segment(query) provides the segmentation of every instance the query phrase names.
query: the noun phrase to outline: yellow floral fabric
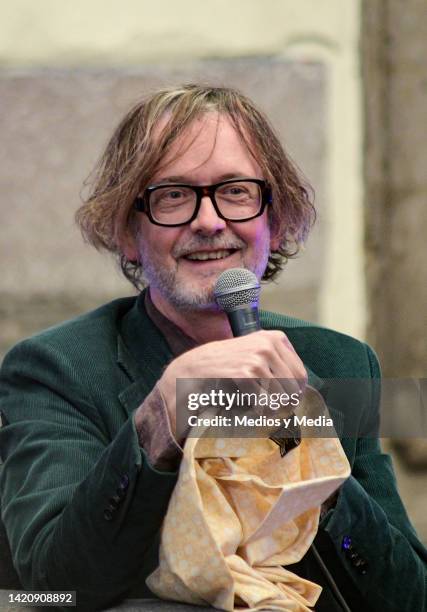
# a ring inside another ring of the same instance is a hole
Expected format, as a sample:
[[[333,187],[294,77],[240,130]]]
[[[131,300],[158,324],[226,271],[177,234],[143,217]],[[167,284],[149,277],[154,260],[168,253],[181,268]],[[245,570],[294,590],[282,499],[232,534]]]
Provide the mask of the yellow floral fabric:
[[[300,444],[281,458],[277,445],[269,439],[222,439],[189,437],[185,445],[178,481],[171,498],[162,529],[159,566],[147,579],[148,587],[161,598],[215,607],[229,612],[236,609],[255,610],[265,609],[298,612],[306,611],[314,606],[321,592],[321,587],[296,575],[282,567],[300,561],[309,548],[317,532],[321,505],[350,475],[350,467],[339,440],[335,438],[303,438]]]

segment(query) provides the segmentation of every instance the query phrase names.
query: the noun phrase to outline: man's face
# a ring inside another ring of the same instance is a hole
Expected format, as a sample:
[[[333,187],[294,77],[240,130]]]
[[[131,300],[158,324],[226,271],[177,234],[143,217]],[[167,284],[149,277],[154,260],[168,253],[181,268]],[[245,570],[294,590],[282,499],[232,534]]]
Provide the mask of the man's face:
[[[163,227],[152,224],[144,213],[139,216],[139,236],[134,246],[126,252],[128,258],[137,258],[141,261],[145,277],[150,286],[150,293],[155,304],[161,303],[181,310],[206,309],[216,309],[213,291],[218,276],[226,269],[240,267],[250,269],[260,280],[266,267],[270,250],[270,235],[266,210],[261,216],[246,222],[232,223],[218,217],[210,199],[207,195],[202,200],[197,218],[187,225],[176,227]],[[194,122],[183,136],[175,142],[161,170],[152,177],[151,184],[167,182],[183,183],[193,185],[210,185],[232,178],[264,178],[260,168],[247,149],[227,117],[211,112]],[[205,259],[196,259],[200,254]],[[172,158],[179,153],[176,160]]]

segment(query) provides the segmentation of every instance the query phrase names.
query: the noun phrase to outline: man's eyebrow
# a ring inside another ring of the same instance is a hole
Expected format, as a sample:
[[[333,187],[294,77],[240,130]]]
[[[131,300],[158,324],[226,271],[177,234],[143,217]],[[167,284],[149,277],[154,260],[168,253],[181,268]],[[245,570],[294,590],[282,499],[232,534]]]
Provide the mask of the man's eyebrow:
[[[178,175],[173,175],[175,176],[162,177],[153,182],[153,184],[168,183],[178,183],[193,184],[194,182],[190,180],[190,176]],[[246,174],[239,172],[233,172],[219,175],[215,181],[215,183],[219,183],[223,181],[235,178],[235,179],[242,178],[249,178]]]

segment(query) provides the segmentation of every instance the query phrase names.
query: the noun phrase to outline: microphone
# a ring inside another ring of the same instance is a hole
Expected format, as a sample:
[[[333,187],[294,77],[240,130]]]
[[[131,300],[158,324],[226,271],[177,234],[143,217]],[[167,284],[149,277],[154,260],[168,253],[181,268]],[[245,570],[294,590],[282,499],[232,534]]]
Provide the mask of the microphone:
[[[219,276],[214,288],[214,297],[219,307],[227,314],[234,337],[246,335],[261,329],[259,320],[258,305],[260,294],[260,284],[255,274],[245,268],[233,268],[225,271]],[[269,438],[279,446],[281,457],[300,444],[301,440],[300,426],[292,427],[288,431],[284,425],[270,435]]]
[[[245,268],[231,268],[221,274],[215,284],[214,291],[214,296],[217,304],[227,315],[234,336],[245,336],[261,329],[258,311],[259,296],[261,292],[261,287],[255,274]],[[281,457],[301,443],[301,432],[298,424],[296,427],[291,427],[289,432],[284,425],[269,435],[269,438],[279,446]],[[290,431],[293,435],[290,438]]]
[[[238,337],[257,331],[261,329],[259,318],[258,305],[261,287],[256,275],[252,272],[244,268],[233,268],[225,271],[218,277],[214,290],[214,296],[218,305],[227,315],[232,330],[233,336]]]

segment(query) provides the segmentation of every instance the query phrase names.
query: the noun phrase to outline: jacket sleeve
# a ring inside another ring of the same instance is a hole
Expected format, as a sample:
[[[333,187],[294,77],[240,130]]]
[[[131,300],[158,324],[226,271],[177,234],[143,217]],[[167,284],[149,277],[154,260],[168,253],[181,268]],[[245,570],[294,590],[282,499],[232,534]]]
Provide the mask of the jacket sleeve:
[[[368,407],[364,428],[357,442],[356,454],[351,476],[342,487],[335,508],[328,513],[321,526],[326,529],[347,572],[363,596],[373,609],[391,612],[426,612],[427,589],[426,585],[427,551],[420,542],[410,522],[398,493],[391,460],[387,454],[382,453],[378,438],[373,436],[378,420],[379,398],[374,396]],[[372,350],[366,346],[372,378],[379,378],[380,374],[377,360]]]
[[[124,596],[135,583],[144,584],[144,578],[154,569],[160,527],[177,477],[175,473],[159,472],[151,467],[139,445],[133,418],[128,418],[113,437],[107,423],[67,358],[48,343],[30,339],[15,347],[4,360],[0,380],[0,408],[3,425],[0,430],[0,450],[3,463],[0,485],[2,514],[12,551],[14,562],[24,588],[42,590],[77,590],[78,610],[96,610]]]

